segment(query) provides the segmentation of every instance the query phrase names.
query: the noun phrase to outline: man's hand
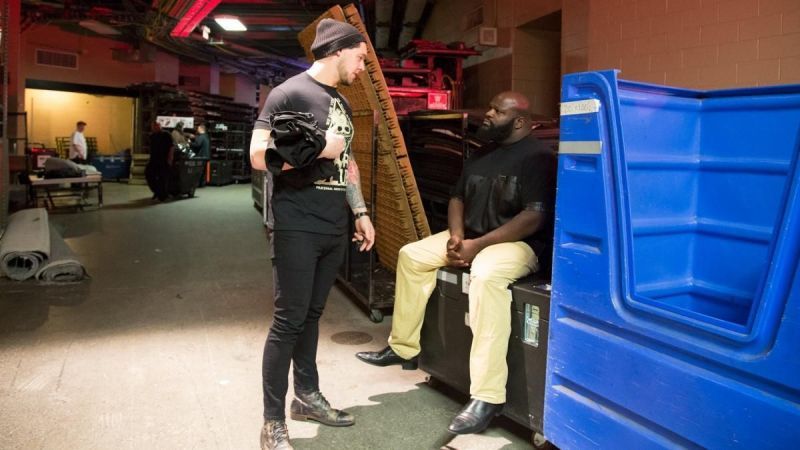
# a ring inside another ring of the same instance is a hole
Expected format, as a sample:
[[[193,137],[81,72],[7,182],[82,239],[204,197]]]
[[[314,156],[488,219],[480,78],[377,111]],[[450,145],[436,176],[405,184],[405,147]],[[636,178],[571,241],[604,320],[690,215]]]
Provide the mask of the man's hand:
[[[359,243],[359,251],[368,251],[373,247],[375,240],[375,231],[369,215],[365,215],[355,219],[355,232],[352,241]]]
[[[469,264],[463,260],[460,254],[463,246],[463,237],[456,235],[451,235],[450,239],[447,242],[447,252],[448,266],[455,267],[468,267]]]
[[[320,153],[319,158],[336,159],[345,150],[345,142],[344,137],[329,129],[325,133],[326,145]]]
[[[462,244],[463,238],[459,236],[455,235],[451,235],[450,239],[447,242],[447,250],[450,251],[456,251],[460,250]]]
[[[464,240],[460,240],[459,247],[456,249],[450,249],[450,241],[448,241],[448,249],[447,256],[449,265],[456,267],[468,267],[482,248],[476,240],[468,239]]]

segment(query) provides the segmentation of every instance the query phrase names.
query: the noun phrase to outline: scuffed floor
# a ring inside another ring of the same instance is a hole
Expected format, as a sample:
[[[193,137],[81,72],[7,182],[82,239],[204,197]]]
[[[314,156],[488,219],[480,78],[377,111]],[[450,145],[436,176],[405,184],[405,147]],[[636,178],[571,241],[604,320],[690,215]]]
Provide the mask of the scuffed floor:
[[[51,214],[51,218],[93,277],[87,282],[62,286],[0,280],[0,449],[257,449],[261,423],[261,355],[272,312],[270,266],[266,254],[267,244],[259,213],[252,206],[249,184],[199,189],[196,198],[153,205],[146,187],[105,183],[105,208],[81,212]],[[384,347],[392,318],[373,324],[357,304],[334,287],[321,326],[319,361],[322,389],[333,405],[355,413],[357,424],[349,428],[332,428],[288,420],[289,431],[296,449],[531,449],[528,432],[505,419],[497,419],[483,435],[452,437],[445,429],[466,398],[426,385],[424,372],[367,366],[354,358],[354,352]],[[333,339],[334,334],[346,332],[366,333],[362,339]]]

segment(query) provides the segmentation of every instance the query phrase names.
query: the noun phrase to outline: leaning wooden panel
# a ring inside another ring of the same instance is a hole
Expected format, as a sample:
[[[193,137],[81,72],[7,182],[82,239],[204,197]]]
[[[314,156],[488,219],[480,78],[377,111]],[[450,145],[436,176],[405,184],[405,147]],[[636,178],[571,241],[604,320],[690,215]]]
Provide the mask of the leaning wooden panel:
[[[373,159],[373,135],[370,131],[374,128],[375,120],[372,109],[367,111],[353,111],[353,126],[356,131],[351,142],[351,151],[354,156],[359,168],[361,179],[361,187],[364,198],[368,205],[373,204],[372,193],[372,167],[375,162]]]
[[[350,4],[343,8],[334,6],[312,23],[298,35],[300,40],[310,61],[314,59],[309,49],[314,39],[317,23],[324,18],[331,18],[354,25],[367,39],[368,55],[365,63],[366,69],[351,86],[340,86],[340,91],[348,100],[354,111],[374,110],[379,112],[379,122],[377,128],[377,199],[369,199],[376,209],[377,251],[381,264],[395,271],[399,249],[404,245],[430,235],[430,230],[422,204],[395,111],[378,60],[356,8]],[[365,165],[358,149],[354,148],[362,177],[362,189],[366,196],[369,191],[363,177],[369,167]],[[364,139],[360,135],[369,131],[355,125],[356,139]]]

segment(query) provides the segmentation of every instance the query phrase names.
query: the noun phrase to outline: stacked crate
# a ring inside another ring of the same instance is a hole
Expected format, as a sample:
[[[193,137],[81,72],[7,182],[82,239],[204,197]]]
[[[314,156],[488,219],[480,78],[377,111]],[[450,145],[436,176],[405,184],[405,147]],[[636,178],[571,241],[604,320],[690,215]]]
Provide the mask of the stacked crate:
[[[249,180],[250,174],[249,162],[245,156],[249,147],[249,139],[255,117],[255,109],[250,105],[237,103],[228,97],[200,92],[184,90],[177,86],[163,83],[144,83],[131,86],[133,90],[138,92],[136,121],[134,162],[137,154],[149,153],[147,140],[150,132],[150,124],[159,116],[193,117],[195,126],[205,123],[211,146],[211,156],[214,161],[226,161],[223,166],[230,166],[231,176],[228,182]],[[135,172],[132,168],[132,179]]]

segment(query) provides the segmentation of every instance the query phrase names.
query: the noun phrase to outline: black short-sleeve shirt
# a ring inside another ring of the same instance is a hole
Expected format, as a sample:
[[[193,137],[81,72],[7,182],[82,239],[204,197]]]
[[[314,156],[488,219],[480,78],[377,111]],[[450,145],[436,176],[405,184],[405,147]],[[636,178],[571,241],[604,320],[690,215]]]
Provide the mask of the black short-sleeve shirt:
[[[150,151],[150,162],[155,166],[168,166],[168,159],[169,151],[173,144],[172,138],[170,134],[164,131],[152,132],[149,139]]]
[[[452,196],[461,199],[464,203],[465,238],[473,238],[484,235],[506,223],[523,210],[532,210],[542,212],[545,220],[539,229],[523,239],[540,258],[552,250],[555,194],[557,166],[557,159],[555,154],[534,137],[528,136],[513,144],[498,147],[492,150],[479,152],[467,161],[462,174],[452,192]]]
[[[322,130],[332,129],[345,138],[345,149],[334,163],[339,172],[332,177],[298,188],[282,182],[280,175],[274,176],[268,172],[266,176],[271,177],[272,189],[269,205],[268,227],[275,230],[305,231],[324,234],[342,234],[347,232],[349,216],[346,200],[347,169],[351,156],[351,143],[354,133],[351,117],[352,112],[348,103],[335,88],[319,82],[304,72],[289,79],[271,91],[260,114],[254,125],[254,129],[270,129],[269,118],[272,113],[283,111],[306,112],[313,114]]]

